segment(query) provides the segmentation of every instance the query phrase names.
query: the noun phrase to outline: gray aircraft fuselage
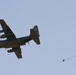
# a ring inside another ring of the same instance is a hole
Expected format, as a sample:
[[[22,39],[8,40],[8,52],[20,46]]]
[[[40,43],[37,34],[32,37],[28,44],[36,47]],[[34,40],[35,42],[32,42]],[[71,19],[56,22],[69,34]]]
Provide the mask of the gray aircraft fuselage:
[[[26,36],[28,37],[23,37],[11,40],[4,40],[0,41],[0,48],[8,48],[15,47],[23,45],[27,44],[25,43],[31,40],[33,39],[29,37],[31,36]]]

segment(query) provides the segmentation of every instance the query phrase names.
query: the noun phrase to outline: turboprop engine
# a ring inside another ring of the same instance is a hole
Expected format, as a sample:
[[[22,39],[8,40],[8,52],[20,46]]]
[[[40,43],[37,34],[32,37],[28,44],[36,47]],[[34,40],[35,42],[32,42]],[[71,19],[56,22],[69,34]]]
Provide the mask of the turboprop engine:
[[[3,33],[4,31],[5,30],[0,30],[0,33]]]
[[[11,49],[6,52],[11,53],[15,50]]]
[[[0,38],[7,38],[5,37],[12,35],[10,34],[4,34],[0,36]]]
[[[11,53],[17,51],[21,52],[21,50],[19,50],[21,48],[16,49],[11,49],[6,52]]]

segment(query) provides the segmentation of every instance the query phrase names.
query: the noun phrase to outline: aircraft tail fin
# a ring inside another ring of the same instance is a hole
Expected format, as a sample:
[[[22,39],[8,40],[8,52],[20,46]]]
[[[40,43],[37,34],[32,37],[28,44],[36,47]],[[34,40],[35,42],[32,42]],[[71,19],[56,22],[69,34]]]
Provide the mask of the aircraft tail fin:
[[[34,26],[34,28],[32,29],[30,29],[30,35],[32,39],[33,39],[36,44],[40,44],[40,42],[39,35],[40,37],[39,33],[38,26]]]

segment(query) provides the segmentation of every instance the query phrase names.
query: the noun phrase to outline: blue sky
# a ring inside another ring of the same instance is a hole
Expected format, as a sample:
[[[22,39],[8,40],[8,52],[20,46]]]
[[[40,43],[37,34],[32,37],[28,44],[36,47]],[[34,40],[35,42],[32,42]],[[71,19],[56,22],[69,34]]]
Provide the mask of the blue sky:
[[[30,41],[30,44],[26,44],[25,46],[21,47],[22,48],[22,52],[23,58],[19,60],[16,57],[14,53],[8,55],[7,51],[4,50],[6,49],[0,49],[0,74],[3,75],[76,75],[76,58],[68,60],[63,63],[62,60],[72,56],[76,55],[76,0],[9,0],[0,0],[0,19],[4,19],[6,22],[10,27],[17,37],[26,36],[30,34],[30,27],[31,29],[34,25],[38,25],[40,33],[40,35],[41,45],[37,45],[32,41]]]

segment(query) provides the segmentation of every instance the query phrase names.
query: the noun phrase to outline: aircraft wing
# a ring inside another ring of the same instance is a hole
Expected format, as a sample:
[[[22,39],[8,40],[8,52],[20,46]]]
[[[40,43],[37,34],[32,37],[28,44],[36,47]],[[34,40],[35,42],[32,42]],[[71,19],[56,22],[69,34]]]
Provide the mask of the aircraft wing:
[[[2,18],[0,21],[0,23],[2,28],[5,35],[9,35],[6,37],[7,39],[8,40],[16,39],[16,37],[10,28]]]
[[[18,59],[22,58],[22,53],[21,55],[22,51],[21,53],[21,48],[19,47],[14,47],[12,48]]]

